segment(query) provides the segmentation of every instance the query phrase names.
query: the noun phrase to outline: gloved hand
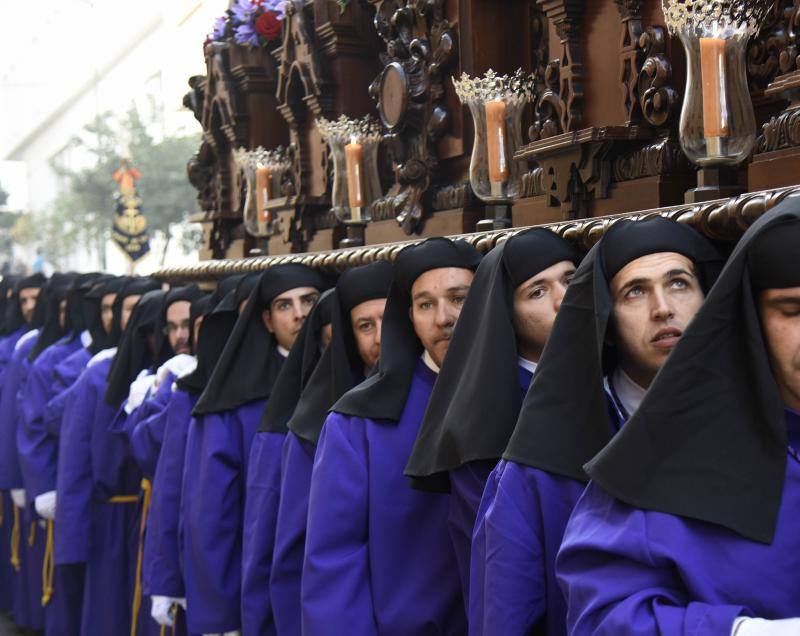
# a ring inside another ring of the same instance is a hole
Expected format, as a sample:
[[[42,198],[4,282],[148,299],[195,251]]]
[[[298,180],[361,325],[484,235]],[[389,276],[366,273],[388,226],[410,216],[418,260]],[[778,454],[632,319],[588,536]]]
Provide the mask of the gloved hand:
[[[793,618],[777,620],[769,620],[758,618],[740,617],[735,620],[731,632],[731,636],[795,636],[800,633],[800,618]]]
[[[160,625],[168,627],[173,627],[175,619],[173,609],[175,599],[170,597],[153,595],[151,598],[151,617]]]
[[[56,502],[56,491],[50,491],[40,495],[35,498],[34,503],[35,509],[38,515],[44,519],[51,520],[55,520]]]
[[[11,497],[14,504],[17,508],[25,508],[26,502],[26,494],[24,489],[11,489],[10,492]]]
[[[195,356],[184,354],[178,354],[167,361],[158,369],[156,374],[158,379],[156,384],[160,384],[167,376],[170,372],[177,378],[192,372],[196,368],[197,362]]]
[[[135,409],[139,407],[146,397],[148,392],[155,382],[155,375],[142,372],[130,386],[130,391],[125,408],[125,412],[130,415]]]

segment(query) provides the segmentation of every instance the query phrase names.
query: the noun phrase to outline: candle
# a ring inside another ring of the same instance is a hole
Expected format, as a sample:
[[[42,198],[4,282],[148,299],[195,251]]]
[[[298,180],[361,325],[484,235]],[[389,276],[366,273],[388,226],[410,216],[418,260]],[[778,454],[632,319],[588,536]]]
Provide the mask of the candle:
[[[256,170],[256,185],[257,197],[258,217],[260,221],[268,221],[269,217],[269,213],[266,209],[266,205],[269,201],[271,197],[271,174],[268,168],[259,165]]]
[[[726,40],[717,38],[699,38],[703,107],[703,120],[704,134],[710,155],[722,155],[721,138],[729,137],[729,126],[726,99],[725,68],[725,58]]]
[[[492,188],[492,194],[498,196],[502,194],[502,185],[509,180],[509,168],[506,155],[506,127],[505,120],[506,104],[501,100],[491,100],[485,104],[487,135],[488,160],[489,176]]]
[[[365,205],[364,194],[363,167],[363,150],[362,145],[358,143],[356,139],[352,138],[350,143],[345,146],[345,155],[346,161],[349,204],[351,211],[351,220],[356,221],[361,221],[361,208]]]

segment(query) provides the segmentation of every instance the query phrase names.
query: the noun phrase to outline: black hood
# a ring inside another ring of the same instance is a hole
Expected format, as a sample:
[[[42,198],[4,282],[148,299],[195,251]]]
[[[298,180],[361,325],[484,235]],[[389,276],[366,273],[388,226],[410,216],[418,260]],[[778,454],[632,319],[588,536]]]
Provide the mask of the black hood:
[[[119,292],[129,281],[128,277],[103,276],[92,284],[84,296],[82,304],[82,311],[85,325],[92,339],[89,350],[93,355],[113,346],[110,334],[105,331],[102,324],[101,308],[102,298],[106,295]]]
[[[122,332],[121,319],[124,300],[130,296],[143,295],[147,292],[160,289],[161,285],[157,280],[147,277],[128,277],[123,285],[117,293],[117,296],[114,302],[113,319],[109,337],[109,347],[117,346],[121,343]]]
[[[56,342],[72,331],[68,311],[66,315],[66,324],[62,327],[59,317],[61,302],[68,299],[69,292],[78,275],[73,273],[54,273],[43,289],[37,302],[36,312],[41,316],[36,320],[42,324],[36,341],[28,357],[29,361],[34,361],[42,351]]]
[[[44,286],[47,280],[45,276],[40,273],[37,273],[30,276],[20,278],[17,282],[12,300],[9,304],[6,316],[6,322],[5,326],[9,334],[14,332],[23,327],[32,328],[38,328],[42,326],[42,322],[37,322],[44,319],[40,312],[35,311],[30,324],[26,324],[19,302],[19,294],[22,289],[36,288],[41,290]]]
[[[156,356],[154,362],[154,371],[165,362],[175,355],[175,353],[170,345],[169,338],[165,331],[167,323],[167,311],[172,304],[183,301],[191,303],[206,295],[196,284],[171,289],[165,294],[162,308],[158,316],[158,320],[154,331]],[[193,324],[191,318],[191,309],[190,312],[190,324]],[[190,325],[190,335],[192,329]]]

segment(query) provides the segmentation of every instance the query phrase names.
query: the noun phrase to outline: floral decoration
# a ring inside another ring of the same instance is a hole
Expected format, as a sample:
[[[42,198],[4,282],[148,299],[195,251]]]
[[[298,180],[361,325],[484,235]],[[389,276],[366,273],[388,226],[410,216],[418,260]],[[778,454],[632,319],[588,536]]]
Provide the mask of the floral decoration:
[[[225,13],[215,21],[207,42],[233,42],[237,44],[253,47],[266,47],[274,45],[280,38],[282,32],[283,22],[286,16],[286,6],[290,0],[236,0]]]

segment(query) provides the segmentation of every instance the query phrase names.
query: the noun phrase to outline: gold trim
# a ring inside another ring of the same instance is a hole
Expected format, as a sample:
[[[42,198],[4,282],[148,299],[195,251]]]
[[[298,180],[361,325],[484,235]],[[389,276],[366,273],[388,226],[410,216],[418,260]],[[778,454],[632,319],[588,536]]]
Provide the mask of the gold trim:
[[[800,195],[800,185],[743,194],[733,198],[647,210],[608,216],[572,220],[543,225],[572,242],[587,248],[596,243],[610,225],[621,218],[638,219],[659,215],[691,225],[711,239],[727,241],[735,240],[761,215],[789,196]],[[302,263],[316,269],[334,272],[380,260],[393,260],[404,247],[421,242],[424,238],[394,243],[307,253],[256,257],[240,259],[202,261],[191,266],[161,269],[152,274],[157,278],[174,283],[218,280],[234,274],[259,272],[282,263]],[[518,227],[509,229],[456,235],[449,237],[464,239],[484,253],[527,227]]]

